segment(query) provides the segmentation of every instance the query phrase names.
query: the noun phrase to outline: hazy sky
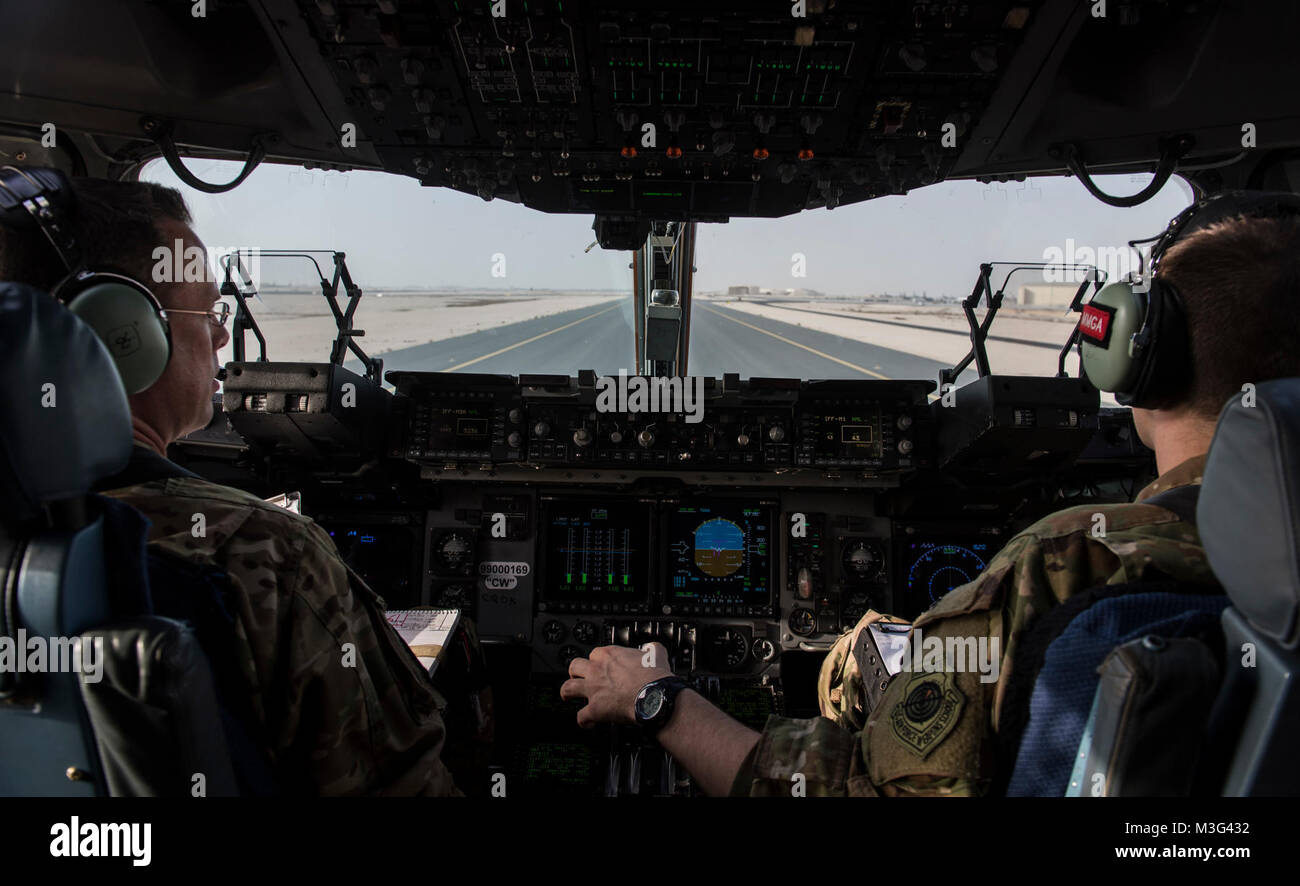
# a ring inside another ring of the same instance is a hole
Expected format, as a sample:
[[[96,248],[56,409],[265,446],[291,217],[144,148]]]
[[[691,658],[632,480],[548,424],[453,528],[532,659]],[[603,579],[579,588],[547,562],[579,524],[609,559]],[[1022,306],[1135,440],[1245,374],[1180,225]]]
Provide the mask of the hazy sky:
[[[1070,237],[1077,248],[1122,247],[1127,240],[1155,234],[1192,199],[1190,187],[1175,178],[1153,199],[1134,209],[1113,209],[1094,199],[1072,178],[1045,178],[1004,185],[947,182],[894,197],[827,210],[812,210],[781,219],[736,219],[727,224],[700,224],[696,261],[696,290],[707,291],[741,283],[777,289],[803,287],[834,294],[910,292],[955,296],[968,295],[982,261],[1044,261],[1050,248],[1068,255]],[[184,187],[162,162],[155,162],[142,177],[181,188],[190,204],[198,233],[210,247],[313,248],[344,250],[355,281],[370,293],[394,287],[568,288],[630,290],[629,252],[584,251],[594,238],[591,215],[548,215],[502,200],[491,201],[445,189],[423,188],[413,179],[373,172],[324,173],[266,164],[230,194],[208,195]],[[308,282],[303,269],[267,260],[262,265],[263,283]],[[190,169],[207,180],[227,181],[238,166],[229,162],[189,160]],[[1150,180],[1146,175],[1101,177],[1098,184],[1113,193],[1133,193]],[[803,254],[806,277],[792,275],[795,253]],[[501,263],[504,256],[505,278],[492,276]]]

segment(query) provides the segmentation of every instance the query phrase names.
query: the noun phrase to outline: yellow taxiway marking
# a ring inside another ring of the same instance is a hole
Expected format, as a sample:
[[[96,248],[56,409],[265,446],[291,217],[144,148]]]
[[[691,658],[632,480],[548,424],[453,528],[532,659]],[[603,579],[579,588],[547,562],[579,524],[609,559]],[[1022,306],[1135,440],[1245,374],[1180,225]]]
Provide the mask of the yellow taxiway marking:
[[[606,308],[595,312],[572,322],[507,346],[473,359],[440,371],[455,371],[469,366],[548,336],[570,328],[621,306],[621,302]]]
[[[889,380],[890,377],[836,357],[819,350],[797,342],[777,334],[729,316],[711,308],[704,307],[697,304],[696,306],[753,330],[772,337],[787,344],[804,350],[826,359],[862,373],[881,379]]]

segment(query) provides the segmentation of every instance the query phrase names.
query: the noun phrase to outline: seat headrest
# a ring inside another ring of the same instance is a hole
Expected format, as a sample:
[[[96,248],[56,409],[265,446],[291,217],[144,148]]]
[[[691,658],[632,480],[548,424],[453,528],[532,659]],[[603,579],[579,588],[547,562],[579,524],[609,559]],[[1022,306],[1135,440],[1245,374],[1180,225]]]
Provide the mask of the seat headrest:
[[[92,329],[50,296],[24,284],[0,283],[0,518],[11,526],[32,519],[44,503],[86,494],[95,482],[123,470],[133,447],[128,398],[109,353]]]
[[[1253,406],[1236,397],[1222,411],[1209,453],[1197,510],[1197,523],[1210,564],[1234,604],[1260,632],[1278,640],[1285,648],[1294,649],[1300,638],[1300,378],[1286,378],[1257,384]]]

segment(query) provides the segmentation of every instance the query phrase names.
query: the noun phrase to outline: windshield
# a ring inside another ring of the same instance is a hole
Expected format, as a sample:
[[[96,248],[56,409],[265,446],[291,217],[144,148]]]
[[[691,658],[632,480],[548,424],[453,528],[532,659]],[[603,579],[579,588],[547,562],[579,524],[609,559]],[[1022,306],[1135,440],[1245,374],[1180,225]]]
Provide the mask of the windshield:
[[[698,227],[687,374],[814,378],[925,378],[961,360],[971,345],[960,303],[975,288],[981,263],[994,262],[990,284],[1006,296],[987,345],[991,368],[998,374],[1051,375],[1076,318],[1067,309],[1088,267],[1098,266],[1113,280],[1134,269],[1136,255],[1125,243],[1157,233],[1193,198],[1187,183],[1175,177],[1151,200],[1131,210],[1104,206],[1070,178],[1046,178],[1017,183],[945,182],[904,195],[777,219],[741,219]],[[265,165],[231,193],[210,196],[187,188],[161,162],[152,163],[141,177],[182,189],[190,205],[198,232],[213,253],[238,248],[340,250],[363,296],[353,325],[366,333],[357,343],[389,369],[519,373],[636,372],[631,254],[594,248],[590,216],[544,214],[501,200],[489,202],[454,191],[423,188],[412,179],[371,172],[335,173]],[[261,254],[250,265],[261,297],[251,305],[273,360],[324,362],[337,332],[310,261]],[[192,170],[208,180],[227,180],[238,169],[234,163],[189,160]],[[1099,178],[1103,190],[1129,194],[1146,186],[1148,175]],[[328,253],[315,256],[327,277],[334,271]],[[250,336],[248,360],[258,354]]]

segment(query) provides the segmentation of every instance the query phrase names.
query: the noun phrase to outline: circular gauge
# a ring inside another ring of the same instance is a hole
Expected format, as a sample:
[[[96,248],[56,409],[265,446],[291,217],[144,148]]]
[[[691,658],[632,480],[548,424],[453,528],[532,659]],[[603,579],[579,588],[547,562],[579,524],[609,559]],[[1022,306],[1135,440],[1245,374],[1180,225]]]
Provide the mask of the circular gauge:
[[[745,634],[738,631],[724,631],[724,640],[722,647],[725,662],[728,667],[733,669],[738,668],[744,663],[748,655],[749,641]]]
[[[816,631],[816,618],[812,611],[801,607],[797,607],[791,610],[788,620],[789,627],[796,634],[802,636],[808,636]]]
[[[447,608],[466,609],[470,606],[471,597],[469,588],[461,584],[451,584],[442,588],[438,596],[438,605]]]
[[[451,531],[443,534],[436,543],[435,557],[445,571],[460,574],[469,574],[472,568],[473,545],[467,533],[456,531]]]
[[[845,578],[851,582],[865,582],[876,578],[880,574],[883,564],[883,557],[879,546],[873,542],[860,539],[847,541],[843,549],[842,562]]]
[[[908,574],[908,589],[916,595],[925,594],[932,605],[953,589],[973,580],[986,566],[985,560],[969,547],[953,544],[935,544],[928,547],[913,561]]]
[[[730,671],[739,669],[745,662],[748,656],[749,644],[748,634],[729,628],[719,628],[708,636],[708,659],[717,670]]]
[[[556,620],[552,620],[547,622],[543,629],[543,637],[545,642],[549,644],[558,644],[564,640],[567,634],[567,630],[564,624]]]
[[[865,592],[857,592],[849,595],[844,602],[842,610],[843,628],[849,628],[855,625],[868,610],[875,607],[875,601],[872,594]]]
[[[584,645],[594,645],[597,637],[597,628],[592,622],[578,621],[573,628],[573,638]]]
[[[752,655],[757,659],[764,662],[771,661],[776,653],[776,647],[771,641],[765,638],[758,638],[754,640],[751,650]]]

